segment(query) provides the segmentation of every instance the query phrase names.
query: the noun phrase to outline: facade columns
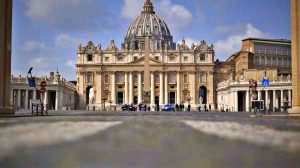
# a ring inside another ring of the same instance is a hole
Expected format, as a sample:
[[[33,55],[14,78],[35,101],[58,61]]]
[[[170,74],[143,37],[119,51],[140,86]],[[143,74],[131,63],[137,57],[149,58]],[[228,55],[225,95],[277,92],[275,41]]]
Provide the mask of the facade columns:
[[[155,105],[155,77],[153,71],[151,74],[151,86],[150,84],[151,88],[151,103],[149,104],[154,105]]]
[[[11,67],[11,43],[12,21],[12,0],[1,0],[0,3],[0,114],[12,114],[14,113],[13,109],[10,105],[10,93]]]
[[[280,100],[281,98],[280,103],[280,107],[282,111],[284,109],[282,107],[285,105],[283,104],[284,98],[284,90],[281,90],[281,96]]]
[[[276,103],[277,105],[276,101],[277,97],[276,94],[276,90],[273,90],[273,110],[275,113],[275,108],[277,108],[277,106]]]
[[[60,102],[60,94],[58,89],[56,92],[55,106],[55,110],[59,110]]]
[[[163,83],[164,78],[163,80],[163,74],[164,76],[163,72],[160,72],[160,93],[159,104],[162,105],[164,104],[164,81]]]
[[[48,104],[48,91],[47,91],[44,93],[44,108],[45,108],[45,110],[47,109],[47,104]],[[28,92],[28,91],[27,91]],[[28,93],[27,93],[28,94]]]
[[[177,92],[176,97],[177,95],[177,101],[176,102],[178,105],[181,104],[181,79],[180,72],[177,72]]]
[[[28,90],[26,88],[25,93],[25,110],[28,110]]]
[[[250,106],[249,108],[250,103],[249,98],[249,92],[247,89],[246,94],[246,112],[250,112]]]
[[[102,105],[102,89],[103,91],[102,86],[102,74],[103,73],[99,72],[97,74],[96,90],[96,102],[94,102],[100,106],[101,103]]]
[[[20,109],[21,107],[21,91],[19,88],[17,91],[17,109]]]
[[[195,93],[196,87],[196,76],[195,72],[192,72],[190,75],[190,88],[189,88],[191,100],[190,103],[193,105],[197,104],[196,103],[196,91]]]
[[[128,79],[129,77],[127,72],[125,72],[125,104],[129,104],[129,98],[128,100],[129,94],[129,80]]]
[[[239,111],[238,108],[238,92],[236,91],[233,92],[234,96],[233,94],[234,100],[234,106],[233,109],[234,107],[233,112],[238,112]]]
[[[165,97],[165,104],[168,104],[169,102],[169,87],[168,76],[168,72],[165,72],[165,95],[164,93]]]
[[[289,113],[300,113],[300,70],[298,67],[300,63],[300,0],[291,0],[291,31],[292,51],[292,87],[293,93],[292,102],[292,106],[293,106],[291,110],[289,110]]]
[[[116,84],[115,73],[114,71],[111,75],[111,100],[113,104],[117,104],[116,97]]]
[[[134,88],[133,83],[133,75],[131,71],[129,74],[129,103],[133,103],[133,86]]]
[[[290,90],[288,90],[288,98],[289,106],[292,106],[292,101],[291,103],[292,99],[292,91]]]
[[[142,86],[142,75],[140,71],[138,74],[138,103],[141,103],[143,99],[143,94],[142,91],[143,93],[142,89],[143,91]]]
[[[265,104],[266,110],[269,110],[270,106],[269,105],[269,97],[268,90],[266,90],[265,93]]]

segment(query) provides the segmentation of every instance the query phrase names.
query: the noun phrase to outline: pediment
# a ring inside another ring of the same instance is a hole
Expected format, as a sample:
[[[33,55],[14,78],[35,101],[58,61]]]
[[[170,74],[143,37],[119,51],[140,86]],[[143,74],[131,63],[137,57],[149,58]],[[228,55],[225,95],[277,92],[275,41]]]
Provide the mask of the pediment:
[[[144,62],[144,57],[142,57],[138,59],[129,63],[129,64],[134,65],[144,65],[145,61]],[[163,63],[163,62],[156,60],[155,59],[150,57],[150,65],[162,65]]]

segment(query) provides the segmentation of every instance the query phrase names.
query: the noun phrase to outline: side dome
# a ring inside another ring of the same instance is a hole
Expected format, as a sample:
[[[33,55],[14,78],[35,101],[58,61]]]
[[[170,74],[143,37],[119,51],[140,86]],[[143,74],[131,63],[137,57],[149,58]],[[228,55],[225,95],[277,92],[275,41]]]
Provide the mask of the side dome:
[[[153,50],[160,50],[173,49],[175,48],[175,44],[173,42],[173,38],[167,25],[160,17],[155,14],[153,5],[151,1],[150,0],[146,0],[145,4],[144,5],[144,9],[142,12],[140,16],[139,16],[132,22],[127,31],[122,48],[128,50],[142,50],[144,45],[145,38],[146,36],[150,36],[151,41],[150,48]]]

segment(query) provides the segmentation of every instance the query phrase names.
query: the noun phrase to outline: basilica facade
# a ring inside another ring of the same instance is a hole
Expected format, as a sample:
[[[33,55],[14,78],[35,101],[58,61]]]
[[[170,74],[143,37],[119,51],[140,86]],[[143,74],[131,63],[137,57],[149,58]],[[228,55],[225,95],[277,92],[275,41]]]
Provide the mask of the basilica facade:
[[[165,21],[155,14],[153,5],[150,0],[146,0],[142,12],[130,25],[125,36],[124,41],[120,47],[116,46],[114,40],[111,41],[108,47],[104,47],[100,44],[95,44],[90,40],[85,46],[79,45],[77,55],[77,88],[80,98],[80,107],[85,108],[91,106],[96,110],[100,110],[105,106],[117,106],[123,104],[138,104],[147,99],[144,88],[145,82],[150,82],[150,90],[149,101],[151,106],[169,104],[190,104],[192,108],[196,108],[200,105],[206,105],[215,108],[215,88],[214,71],[215,66],[214,59],[214,46],[208,44],[203,40],[188,47],[184,40],[178,44],[174,43],[172,35]],[[147,36],[150,40],[150,77],[144,77],[145,51],[145,39]],[[150,81],[144,81],[144,79],[150,79]]]

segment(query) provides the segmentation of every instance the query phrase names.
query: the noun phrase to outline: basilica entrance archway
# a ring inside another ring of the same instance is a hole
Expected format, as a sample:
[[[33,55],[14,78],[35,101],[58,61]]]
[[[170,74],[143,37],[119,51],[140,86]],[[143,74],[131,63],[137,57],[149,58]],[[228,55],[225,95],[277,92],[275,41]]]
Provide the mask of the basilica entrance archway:
[[[205,86],[201,86],[199,89],[199,96],[200,104],[207,104],[207,88]]]
[[[86,105],[89,105],[89,99],[90,89],[94,87],[90,86],[88,86],[86,89]]]

